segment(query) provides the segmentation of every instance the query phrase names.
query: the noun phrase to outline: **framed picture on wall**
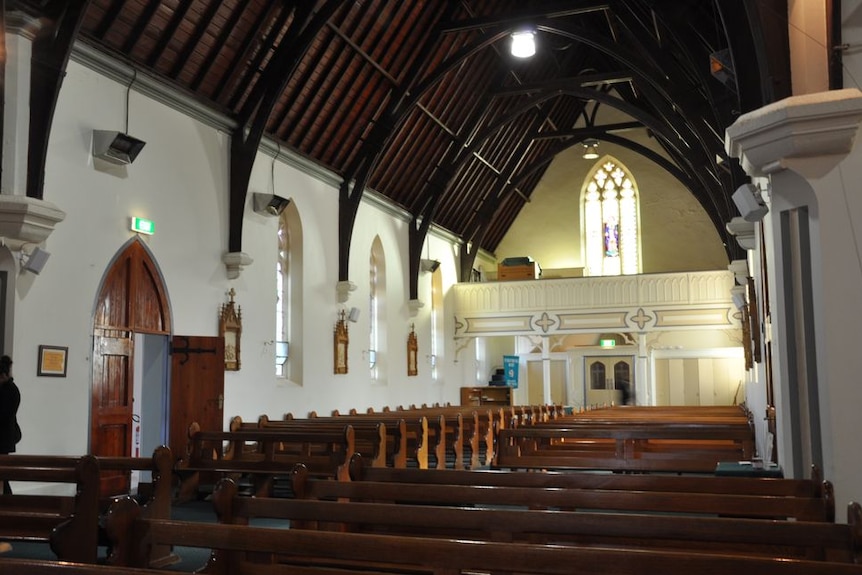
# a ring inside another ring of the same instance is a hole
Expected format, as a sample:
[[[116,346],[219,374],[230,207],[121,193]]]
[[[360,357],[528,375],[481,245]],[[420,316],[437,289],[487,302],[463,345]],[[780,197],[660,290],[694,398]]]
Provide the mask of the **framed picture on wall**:
[[[345,313],[342,309],[340,313],[340,318],[337,322],[334,331],[334,374],[344,374],[348,373],[348,352],[349,336],[347,324],[345,318]]]
[[[413,326],[411,326],[411,331],[408,335],[407,346],[407,376],[414,376],[418,375],[418,344],[416,335]]]
[[[229,292],[230,300],[227,304],[222,304],[219,316],[219,327],[220,335],[224,340],[224,347],[225,371],[239,371],[241,366],[241,343],[242,323],[241,308],[234,303],[235,291],[232,287]]]
[[[62,377],[66,377],[67,373],[68,347],[64,347],[47,345],[39,345],[38,350],[37,376]]]

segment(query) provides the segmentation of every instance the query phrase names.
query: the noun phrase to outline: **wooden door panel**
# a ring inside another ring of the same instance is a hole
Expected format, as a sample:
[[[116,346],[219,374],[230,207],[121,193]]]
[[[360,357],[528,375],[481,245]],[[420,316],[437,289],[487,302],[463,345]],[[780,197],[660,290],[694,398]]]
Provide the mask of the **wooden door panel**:
[[[119,330],[98,330],[109,335],[98,335],[94,336],[92,405],[91,426],[91,453],[101,456],[130,456],[130,434],[132,414],[132,382],[133,346],[130,332]],[[129,492],[129,476],[125,473],[101,473],[101,494],[105,496]]]
[[[189,425],[193,422],[197,422],[202,430],[222,430],[224,423],[223,409],[224,377],[224,341],[221,337],[201,336],[173,336],[171,344],[171,376],[169,445],[177,457],[185,457]]]

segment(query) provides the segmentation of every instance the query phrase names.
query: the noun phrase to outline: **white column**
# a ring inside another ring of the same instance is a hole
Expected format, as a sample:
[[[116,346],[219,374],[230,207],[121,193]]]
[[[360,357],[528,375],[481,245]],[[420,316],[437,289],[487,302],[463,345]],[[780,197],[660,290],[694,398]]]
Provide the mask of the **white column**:
[[[772,277],[772,343],[777,415],[779,460],[784,464],[799,467],[789,444],[790,431],[799,424],[791,419],[796,399],[788,397],[788,380],[798,376],[799,365],[817,365],[814,377],[817,386],[822,437],[823,475],[835,485],[837,510],[862,496],[862,459],[858,458],[857,422],[862,400],[862,387],[858,383],[862,362],[856,333],[862,321],[862,203],[857,184],[862,180],[862,153],[853,147],[862,115],[862,91],[851,89],[787,98],[741,117],[726,131],[727,152],[740,159],[749,176],[769,176],[772,194],[770,209],[772,250],[766,254]],[[798,309],[787,309],[786,264],[791,261],[781,231],[781,222],[803,207],[808,212],[805,222],[810,230],[810,256],[802,264],[810,266],[814,349],[794,349],[788,337],[788,326]]]
[[[649,368],[649,355],[646,344],[646,332],[639,332],[637,339],[638,349],[635,364],[635,374],[634,401],[636,405],[653,405],[655,401],[655,383],[654,378],[648,377],[651,372]]]
[[[0,179],[0,193],[14,195],[26,195],[29,130],[29,114],[32,44],[33,39],[29,28],[12,17],[14,13],[9,15],[11,21],[7,23],[6,40],[6,56],[3,149],[2,179]]]

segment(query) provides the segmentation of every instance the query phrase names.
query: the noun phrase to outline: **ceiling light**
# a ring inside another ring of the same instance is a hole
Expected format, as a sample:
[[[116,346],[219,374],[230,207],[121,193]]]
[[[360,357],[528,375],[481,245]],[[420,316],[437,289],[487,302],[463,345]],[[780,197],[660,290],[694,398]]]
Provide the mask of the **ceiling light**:
[[[520,31],[512,34],[511,37],[512,41],[511,46],[511,54],[518,58],[528,58],[534,55],[536,51],[535,38],[534,32],[530,31]]]
[[[590,160],[598,159],[599,155],[597,150],[599,144],[598,140],[592,139],[588,139],[581,142],[585,149],[582,157],[585,159]]]

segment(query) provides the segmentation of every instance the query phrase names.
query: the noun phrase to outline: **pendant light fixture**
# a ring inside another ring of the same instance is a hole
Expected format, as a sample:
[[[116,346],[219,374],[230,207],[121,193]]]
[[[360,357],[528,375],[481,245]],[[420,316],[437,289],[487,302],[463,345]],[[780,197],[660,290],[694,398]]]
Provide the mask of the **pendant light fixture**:
[[[532,30],[521,30],[511,34],[511,53],[514,57],[521,58],[527,58],[531,57],[536,53],[535,34]]]
[[[598,148],[599,142],[595,139],[585,139],[582,143],[585,149],[582,158],[589,160],[593,160],[598,159],[599,155],[598,152]]]

